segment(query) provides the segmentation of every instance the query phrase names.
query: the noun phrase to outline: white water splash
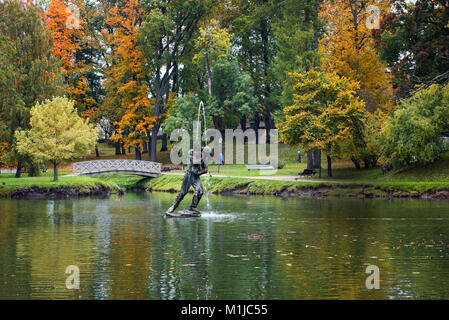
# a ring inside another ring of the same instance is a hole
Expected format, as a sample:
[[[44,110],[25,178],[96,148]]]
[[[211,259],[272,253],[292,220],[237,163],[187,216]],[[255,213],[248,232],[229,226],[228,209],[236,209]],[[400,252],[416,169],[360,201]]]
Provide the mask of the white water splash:
[[[201,218],[217,220],[226,219],[231,219],[235,218],[235,215],[231,214],[227,214],[219,213],[212,211],[204,212],[203,210],[201,213]]]
[[[210,187],[210,175],[207,175],[205,179],[205,190],[206,206],[207,210],[209,210],[211,209],[210,205],[209,194],[208,188]]]

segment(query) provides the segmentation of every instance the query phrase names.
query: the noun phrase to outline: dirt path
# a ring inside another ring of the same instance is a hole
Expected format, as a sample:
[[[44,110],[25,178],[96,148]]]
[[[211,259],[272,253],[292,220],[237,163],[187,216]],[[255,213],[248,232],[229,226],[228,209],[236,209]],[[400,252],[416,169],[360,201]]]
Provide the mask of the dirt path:
[[[285,181],[299,181],[303,182],[320,183],[341,183],[343,182],[337,181],[316,180],[300,178],[296,176],[242,176],[222,175],[216,174],[212,174],[212,177],[233,178],[253,179],[260,180],[264,180]],[[184,175],[184,173],[170,172],[166,172],[162,174],[173,175]]]

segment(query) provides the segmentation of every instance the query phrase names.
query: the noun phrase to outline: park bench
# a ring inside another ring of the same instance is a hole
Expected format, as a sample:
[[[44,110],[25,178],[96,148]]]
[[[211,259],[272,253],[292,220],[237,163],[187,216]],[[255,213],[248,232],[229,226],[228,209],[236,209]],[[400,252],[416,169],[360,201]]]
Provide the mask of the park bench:
[[[246,165],[246,167],[248,171],[253,170],[274,170],[273,166],[269,165]]]
[[[300,176],[312,176],[316,174],[315,170],[311,169],[305,169],[303,172],[298,174]]]
[[[0,174],[13,174],[13,173],[15,174],[16,173],[16,169],[0,169]],[[23,173],[25,172],[25,168],[22,168],[21,171]]]

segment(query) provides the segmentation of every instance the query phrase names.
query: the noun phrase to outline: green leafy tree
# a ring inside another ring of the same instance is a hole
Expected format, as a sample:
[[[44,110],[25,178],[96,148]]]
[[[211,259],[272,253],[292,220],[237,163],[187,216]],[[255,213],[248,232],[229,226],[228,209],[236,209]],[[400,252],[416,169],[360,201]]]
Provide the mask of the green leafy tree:
[[[401,101],[399,108],[387,120],[382,132],[379,143],[381,155],[381,160],[384,165],[396,169],[400,169],[407,166],[414,165],[421,166],[433,162],[441,156],[447,149],[447,144],[445,144],[441,134],[449,129],[449,84],[443,87],[439,85],[433,85],[416,93],[411,97]]]
[[[392,4],[393,10],[381,20],[381,28],[375,32],[377,39],[377,45],[381,50],[381,58],[386,60],[393,75],[393,81],[395,88],[395,94],[399,97],[408,96],[416,85],[438,83],[443,83],[449,79],[449,5],[447,0],[419,0],[415,1],[395,0]]]
[[[328,176],[332,176],[332,157],[342,157],[342,144],[356,135],[362,130],[365,113],[365,105],[356,95],[358,84],[333,73],[322,73],[311,70],[305,75],[293,73],[292,77],[294,82],[294,104],[284,109],[285,121],[278,125],[281,141],[290,145],[302,145],[307,151],[312,150],[316,147],[321,149],[327,154],[328,168]]]
[[[174,104],[168,109],[167,114],[167,118],[162,126],[165,132],[169,135],[176,129],[184,129],[192,135],[193,133],[193,121],[198,121],[198,107],[201,101],[199,97],[192,94],[188,94],[184,96],[177,98]],[[207,128],[213,127],[213,124],[209,117],[206,117],[206,124]],[[203,114],[201,112],[200,119],[203,131],[205,129],[204,126]],[[210,107],[207,105],[205,105],[206,110],[206,114],[210,114]]]
[[[211,113],[224,120],[224,125],[227,128],[236,128],[240,120],[243,130],[245,130],[246,119],[255,113],[260,112],[258,101],[254,93],[254,89],[249,74],[241,71],[236,61],[230,60],[218,60],[213,66],[213,90],[214,94],[211,101]],[[221,130],[223,127],[221,124],[217,129]]]
[[[265,129],[269,130],[275,127],[273,117],[273,113],[280,108],[277,99],[282,89],[273,73],[273,65],[277,52],[276,39],[274,29],[274,24],[279,14],[280,7],[278,1],[270,0],[260,0],[252,1],[245,0],[241,1],[235,1],[235,17],[232,22],[230,30],[233,35],[233,43],[239,64],[243,71],[249,74],[254,87],[254,92],[261,107],[260,111],[253,114],[253,118],[255,125],[255,130],[259,129],[260,122],[264,121],[265,125]]]
[[[212,19],[207,26],[200,28],[200,33],[195,42],[195,48],[197,52],[193,59],[195,63],[204,64],[207,72],[207,83],[209,98],[213,98],[213,82],[212,84],[213,75],[211,66],[215,61],[219,61],[229,56],[230,48],[230,40],[231,36],[225,28],[221,28],[218,20]],[[215,129],[222,130],[222,112],[217,113],[215,111],[212,115],[214,120]]]
[[[17,151],[14,133],[17,129],[26,129],[29,125],[30,110],[37,102],[53,96],[65,93],[64,82],[64,76],[60,71],[61,65],[52,53],[52,43],[50,33],[46,30],[41,18],[35,7],[28,5],[23,9],[18,1],[8,0],[0,3],[0,132],[0,141],[8,143],[9,151],[4,157],[11,163],[17,163],[16,177],[20,177],[22,166],[27,159]]]
[[[318,18],[318,13],[319,5],[317,0],[284,0],[280,2],[279,15],[274,24],[274,34],[276,39],[277,51],[273,69],[276,78],[282,86],[282,95],[278,98],[281,105],[285,106],[292,104],[293,99],[292,94],[292,83],[288,73],[293,72],[306,72],[311,69],[316,69],[319,67],[318,44],[318,40],[323,30],[322,24]]]
[[[365,168],[376,167],[380,156],[379,142],[381,131],[385,124],[386,119],[388,115],[384,110],[377,110],[373,113],[367,112],[364,120],[364,124],[358,129],[352,137],[344,142],[343,147],[343,152],[354,164],[356,168],[361,168],[361,163],[363,162]]]
[[[66,98],[58,97],[51,100],[47,100],[42,104],[38,103],[31,109],[30,130],[17,130],[15,136],[17,140],[17,146],[18,152],[24,155],[29,155],[37,160],[46,161],[50,161],[54,167],[54,181],[58,181],[58,164],[63,160],[82,155],[90,152],[94,150],[98,134],[97,130],[85,120],[80,117],[74,107],[74,102]]]
[[[145,8],[145,15],[143,24],[139,31],[140,46],[145,58],[144,68],[154,76],[146,78],[149,90],[154,100],[154,116],[157,117],[151,132],[150,151],[150,161],[156,161],[157,134],[164,119],[166,108],[170,98],[170,83],[177,75],[179,64],[184,56],[188,56],[193,49],[192,41],[198,33],[199,25],[202,18],[208,13],[213,2],[209,0],[176,0],[172,1],[158,0],[144,0],[141,5]]]

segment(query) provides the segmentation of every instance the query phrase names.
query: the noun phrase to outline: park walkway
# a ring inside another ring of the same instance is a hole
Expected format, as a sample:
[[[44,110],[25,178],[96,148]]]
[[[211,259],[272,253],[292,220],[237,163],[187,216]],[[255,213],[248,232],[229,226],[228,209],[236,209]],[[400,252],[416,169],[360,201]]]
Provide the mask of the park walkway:
[[[322,180],[308,179],[300,178],[297,176],[277,176],[269,175],[263,176],[265,175],[257,176],[234,176],[230,175],[212,174],[212,177],[231,178],[254,179],[259,180],[263,180],[286,181],[296,181],[300,182],[323,183],[343,183],[340,181],[334,181]],[[184,172],[166,172],[162,174],[171,175],[184,175]]]

